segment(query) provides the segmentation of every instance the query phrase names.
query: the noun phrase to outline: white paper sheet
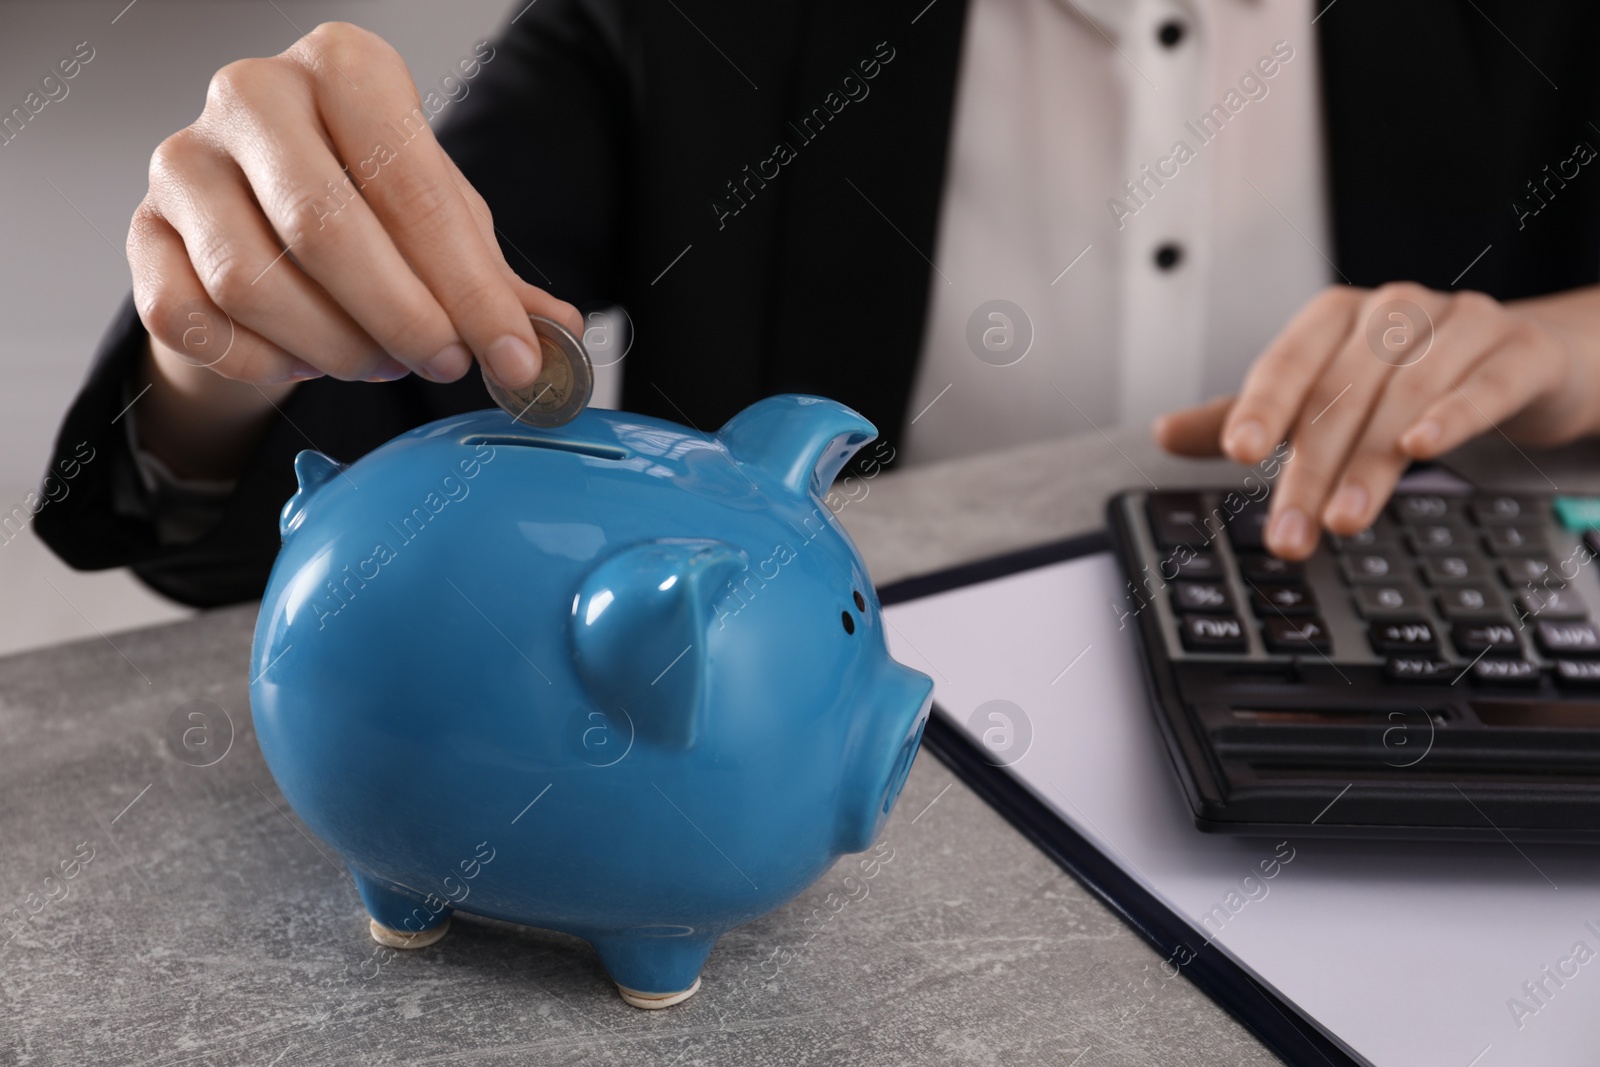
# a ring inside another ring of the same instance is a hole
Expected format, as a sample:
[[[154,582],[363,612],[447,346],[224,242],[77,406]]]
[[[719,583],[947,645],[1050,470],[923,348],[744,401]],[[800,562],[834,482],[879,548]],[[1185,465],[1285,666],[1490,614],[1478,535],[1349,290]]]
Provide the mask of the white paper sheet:
[[[973,736],[1004,746],[1007,726],[985,714],[974,728],[964,724],[983,704],[1003,699],[1023,712],[1010,731],[1013,744],[1029,726],[1032,744],[1008,769],[1033,793],[1195,927],[1195,947],[1210,939],[1361,1059],[1377,1065],[1463,1067],[1595,1065],[1600,1053],[1600,848],[1496,843],[1347,842],[1297,838],[1232,838],[1197,831],[1158,732],[1142,682],[1132,622],[1123,631],[1109,606],[1124,585],[1111,555],[1102,553],[890,607],[886,612],[893,655],[936,679],[935,701]]]

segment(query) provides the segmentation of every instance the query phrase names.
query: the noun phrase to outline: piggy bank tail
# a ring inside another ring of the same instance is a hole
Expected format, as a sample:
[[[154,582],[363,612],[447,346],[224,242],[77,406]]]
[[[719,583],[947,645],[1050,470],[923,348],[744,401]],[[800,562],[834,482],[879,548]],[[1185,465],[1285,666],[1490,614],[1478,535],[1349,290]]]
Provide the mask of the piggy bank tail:
[[[285,504],[280,514],[279,526],[281,538],[286,539],[303,522],[309,500],[323,484],[343,470],[344,466],[323,453],[313,450],[303,450],[295,457],[294,466],[298,487],[296,491]]]

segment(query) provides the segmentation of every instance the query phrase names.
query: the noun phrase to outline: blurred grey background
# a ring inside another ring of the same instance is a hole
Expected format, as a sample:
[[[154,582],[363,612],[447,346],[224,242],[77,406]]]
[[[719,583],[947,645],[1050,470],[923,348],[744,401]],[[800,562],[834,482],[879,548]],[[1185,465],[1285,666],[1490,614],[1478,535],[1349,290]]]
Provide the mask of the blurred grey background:
[[[95,51],[61,99],[50,102],[0,152],[0,515],[8,513],[38,484],[60,416],[74,394],[107,321],[130,285],[122,248],[130,215],[144,194],[149,156],[160,140],[198,117],[212,73],[235,58],[276,54],[320,22],[344,19],[382,34],[401,52],[420,86],[434,86],[479,41],[519,12],[520,0],[109,0],[6,0],[0,4],[0,115],[9,114],[82,41]],[[0,653],[176,618],[188,612],[150,592],[124,572],[72,573],[32,536],[31,525],[23,535],[0,543]]]

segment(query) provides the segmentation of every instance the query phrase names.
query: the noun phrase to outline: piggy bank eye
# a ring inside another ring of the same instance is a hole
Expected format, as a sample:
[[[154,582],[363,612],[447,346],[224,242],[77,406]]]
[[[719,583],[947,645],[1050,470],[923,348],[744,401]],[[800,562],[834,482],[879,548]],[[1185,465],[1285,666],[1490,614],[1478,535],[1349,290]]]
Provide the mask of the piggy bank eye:
[[[852,595],[858,611],[866,612],[866,603],[862,594],[858,591],[852,590]]]
[[[853,634],[855,630],[855,623],[853,617],[848,611],[841,612],[841,619],[844,630],[848,634]]]

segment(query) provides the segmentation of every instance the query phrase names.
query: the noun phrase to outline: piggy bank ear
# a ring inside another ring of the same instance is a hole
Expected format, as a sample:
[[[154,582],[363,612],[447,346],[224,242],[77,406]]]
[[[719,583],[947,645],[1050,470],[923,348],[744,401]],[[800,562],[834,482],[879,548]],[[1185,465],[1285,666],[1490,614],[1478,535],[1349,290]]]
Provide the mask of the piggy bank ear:
[[[575,663],[590,696],[601,711],[624,710],[640,737],[676,747],[692,746],[702,728],[709,665],[708,636],[715,596],[731,576],[747,567],[747,554],[728,543],[711,540],[673,539],[638,543],[604,559],[586,576],[573,602],[571,628]]]
[[[791,394],[766,398],[745,409],[723,426],[716,436],[737,462],[753,466],[778,479],[797,495],[822,495],[841,469],[860,448],[878,435],[875,427],[857,412],[839,403],[818,397]]]
[[[294,465],[298,488],[281,510],[279,525],[281,537],[286,538],[303,522],[308,500],[321,485],[343,470],[343,466],[325,454],[314,450],[303,450],[295,456]]]

